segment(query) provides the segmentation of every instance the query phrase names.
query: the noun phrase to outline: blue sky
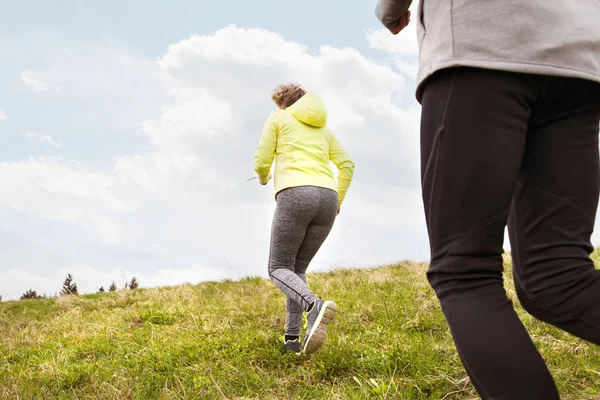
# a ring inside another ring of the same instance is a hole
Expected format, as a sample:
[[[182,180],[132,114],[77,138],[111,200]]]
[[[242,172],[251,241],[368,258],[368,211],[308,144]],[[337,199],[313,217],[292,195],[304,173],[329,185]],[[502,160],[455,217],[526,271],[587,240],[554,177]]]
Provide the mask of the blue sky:
[[[381,28],[373,13],[375,2],[310,1],[298,2],[268,1],[240,2],[192,1],[64,2],[0,1],[0,174],[0,295],[13,300],[30,288],[49,295],[59,291],[64,276],[71,271],[82,292],[93,292],[115,280],[120,285],[134,274],[145,287],[266,273],[271,216],[274,209],[273,187],[245,181],[253,175],[252,158],[264,121],[273,108],[269,91],[280,82],[298,81],[323,97],[329,112],[329,124],[356,161],[356,176],[334,229],[310,268],[314,271],[339,267],[363,267],[405,259],[428,259],[428,249],[420,202],[418,144],[419,106],[413,98],[417,55],[414,25],[395,38]]]
[[[95,42],[116,43],[134,51],[153,57],[161,56],[168,45],[192,34],[207,34],[231,24],[246,28],[259,28],[282,33],[289,40],[305,44],[314,50],[323,45],[339,47],[353,47],[363,51],[369,50],[363,30],[381,28],[373,13],[375,1],[350,2],[338,0],[293,2],[260,0],[256,1],[174,1],[170,2],[133,0],[125,2],[114,1],[86,2],[71,0],[61,1],[59,6],[55,3],[32,0],[23,0],[18,2],[3,0],[0,33],[11,35],[18,34],[43,26],[56,26],[67,35]]]

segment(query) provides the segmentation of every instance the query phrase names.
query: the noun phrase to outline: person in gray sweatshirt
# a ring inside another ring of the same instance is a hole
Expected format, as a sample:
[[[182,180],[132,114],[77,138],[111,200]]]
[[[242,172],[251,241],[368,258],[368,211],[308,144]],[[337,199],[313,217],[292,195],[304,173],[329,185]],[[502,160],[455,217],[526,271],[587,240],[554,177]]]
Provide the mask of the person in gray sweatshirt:
[[[432,258],[427,276],[439,300],[463,364],[482,399],[547,400],[560,399],[554,380],[514,309],[504,289],[502,252],[505,227],[509,230],[513,262],[513,277],[519,301],[531,315],[592,343],[600,344],[600,273],[589,255],[594,249],[591,243],[598,203],[600,179],[598,136],[600,121],[600,0],[553,1],[541,0],[420,0],[414,18],[417,30],[420,57],[415,96],[422,106],[421,125],[421,168],[422,194]],[[375,15],[395,35],[411,22],[410,0],[379,0]]]

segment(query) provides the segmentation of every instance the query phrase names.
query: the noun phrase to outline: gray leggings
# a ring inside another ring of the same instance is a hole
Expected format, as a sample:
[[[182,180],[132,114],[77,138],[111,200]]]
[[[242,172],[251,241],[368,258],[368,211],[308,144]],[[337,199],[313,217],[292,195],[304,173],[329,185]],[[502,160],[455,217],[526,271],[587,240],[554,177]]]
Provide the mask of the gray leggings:
[[[282,190],[277,196],[277,204],[273,220],[272,227],[269,263],[269,275],[274,284],[287,296],[286,303],[286,335],[299,335],[302,323],[303,313],[318,297],[307,287],[306,272],[308,266],[330,232],[336,218],[338,202],[338,196],[334,190],[311,186],[302,186]]]

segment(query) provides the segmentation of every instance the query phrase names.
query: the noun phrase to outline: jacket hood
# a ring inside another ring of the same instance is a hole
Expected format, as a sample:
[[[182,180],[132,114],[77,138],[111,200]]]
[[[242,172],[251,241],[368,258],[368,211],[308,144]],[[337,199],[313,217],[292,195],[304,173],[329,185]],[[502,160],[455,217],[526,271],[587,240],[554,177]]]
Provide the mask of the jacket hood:
[[[320,128],[325,126],[327,122],[327,111],[323,102],[319,96],[313,93],[307,93],[291,106],[286,109],[298,120],[308,125]]]

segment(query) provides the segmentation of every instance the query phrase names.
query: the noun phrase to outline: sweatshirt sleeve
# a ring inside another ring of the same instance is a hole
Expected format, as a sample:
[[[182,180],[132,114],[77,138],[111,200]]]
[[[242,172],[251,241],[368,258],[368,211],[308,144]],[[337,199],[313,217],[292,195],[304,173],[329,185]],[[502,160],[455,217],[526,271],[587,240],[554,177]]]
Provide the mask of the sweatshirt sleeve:
[[[278,113],[276,112],[270,115],[265,124],[260,138],[259,143],[254,155],[254,169],[258,176],[260,183],[264,186],[271,178],[270,170],[275,156],[278,130],[279,130],[279,120]]]
[[[396,27],[398,19],[402,16],[409,10],[412,0],[379,0],[376,6],[375,10],[375,14],[377,17],[386,28],[390,30],[394,29]]]
[[[335,164],[339,171],[338,176],[337,193],[338,191],[338,204],[341,205],[345,198],[348,189],[352,180],[354,171],[355,165],[348,153],[336,137],[332,134],[330,142],[330,147],[329,156],[331,161]]]

